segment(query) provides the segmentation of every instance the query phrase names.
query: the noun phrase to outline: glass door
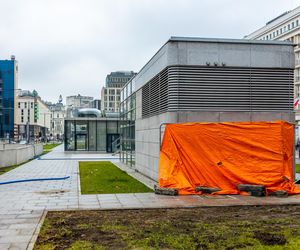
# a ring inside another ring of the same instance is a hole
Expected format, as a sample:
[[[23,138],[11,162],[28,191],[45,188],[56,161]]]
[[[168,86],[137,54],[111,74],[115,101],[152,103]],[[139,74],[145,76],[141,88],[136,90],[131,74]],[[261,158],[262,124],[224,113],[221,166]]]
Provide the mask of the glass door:
[[[117,151],[118,148],[115,142],[113,145],[113,141],[114,142],[118,139],[120,135],[118,134],[107,134],[107,151],[108,153],[112,153],[116,151]]]
[[[86,151],[87,149],[87,138],[86,134],[77,134],[76,137],[76,150],[81,151]]]

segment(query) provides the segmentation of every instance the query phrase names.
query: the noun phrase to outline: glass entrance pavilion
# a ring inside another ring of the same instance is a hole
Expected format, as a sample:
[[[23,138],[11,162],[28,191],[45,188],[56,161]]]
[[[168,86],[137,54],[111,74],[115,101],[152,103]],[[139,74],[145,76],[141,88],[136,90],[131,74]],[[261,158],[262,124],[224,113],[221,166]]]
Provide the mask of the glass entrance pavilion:
[[[65,151],[99,151],[111,153],[116,151],[117,149],[116,143],[112,143],[118,139],[120,135],[119,130],[119,122],[117,118],[72,118],[68,119],[65,119]]]

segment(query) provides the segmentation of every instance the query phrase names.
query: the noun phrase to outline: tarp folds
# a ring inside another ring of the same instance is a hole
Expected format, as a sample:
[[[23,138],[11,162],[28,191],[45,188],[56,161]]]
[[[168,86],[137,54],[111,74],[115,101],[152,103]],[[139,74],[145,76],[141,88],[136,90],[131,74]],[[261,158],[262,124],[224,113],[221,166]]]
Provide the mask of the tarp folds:
[[[293,183],[293,151],[294,129],[293,125],[283,121],[278,121],[274,122],[234,122],[212,123],[196,123],[174,124],[166,125],[160,154],[159,183],[160,187],[171,188],[179,188],[179,194],[195,194],[195,186],[219,187],[221,190],[215,194],[239,194],[237,187],[238,184],[254,184],[265,185],[267,193],[279,190],[284,190],[291,194],[300,193],[300,189]]]

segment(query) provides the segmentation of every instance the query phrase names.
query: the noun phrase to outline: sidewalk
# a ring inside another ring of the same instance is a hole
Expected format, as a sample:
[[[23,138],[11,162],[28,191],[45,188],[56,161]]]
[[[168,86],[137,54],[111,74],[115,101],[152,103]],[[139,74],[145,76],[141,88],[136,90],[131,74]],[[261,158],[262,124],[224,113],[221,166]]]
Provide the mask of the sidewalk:
[[[44,211],[56,210],[99,209],[151,208],[186,207],[209,206],[261,205],[284,204],[300,204],[300,195],[286,198],[266,197],[260,198],[248,196],[231,195],[217,196],[200,196],[196,195],[188,196],[161,196],[150,193],[118,194],[88,195],[81,195],[79,189],[78,160],[110,160],[121,166],[118,162],[118,158],[108,154],[72,154],[63,152],[63,146],[61,145],[48,154],[21,166],[5,174],[0,176],[0,182],[20,179],[39,178],[60,177],[71,176],[67,180],[32,182],[19,183],[6,185],[0,185],[0,249],[31,249],[33,245],[29,243],[34,241],[35,237],[34,233],[42,218]],[[135,172],[129,169],[128,173],[143,181],[146,181],[145,177],[141,177]],[[150,180],[146,182],[149,187],[153,184]]]

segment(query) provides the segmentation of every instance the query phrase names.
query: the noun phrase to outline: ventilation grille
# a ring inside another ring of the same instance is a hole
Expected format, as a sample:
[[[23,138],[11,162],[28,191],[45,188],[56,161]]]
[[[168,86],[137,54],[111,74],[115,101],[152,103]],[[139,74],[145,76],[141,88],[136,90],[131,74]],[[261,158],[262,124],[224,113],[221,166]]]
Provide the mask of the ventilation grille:
[[[185,66],[170,66],[155,77],[142,87],[142,94],[143,100],[142,113],[143,117],[159,114],[168,111],[245,111],[249,112],[254,111],[293,111],[293,69],[253,68],[215,67]]]
[[[147,84],[142,87],[142,117],[146,117],[159,114],[167,111],[168,109],[168,69],[165,69],[160,73],[150,80]]]

